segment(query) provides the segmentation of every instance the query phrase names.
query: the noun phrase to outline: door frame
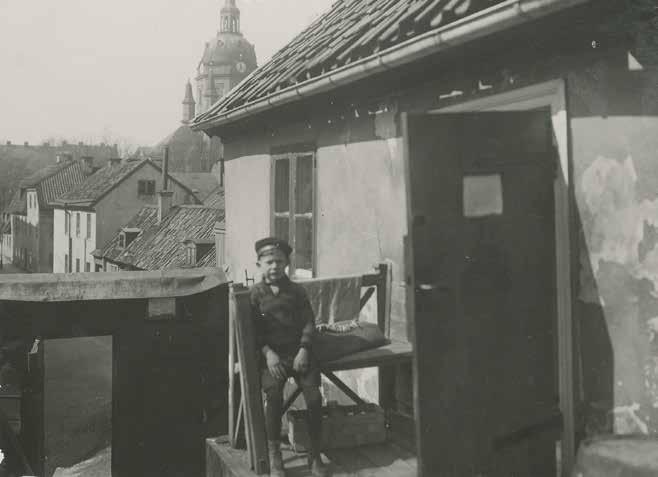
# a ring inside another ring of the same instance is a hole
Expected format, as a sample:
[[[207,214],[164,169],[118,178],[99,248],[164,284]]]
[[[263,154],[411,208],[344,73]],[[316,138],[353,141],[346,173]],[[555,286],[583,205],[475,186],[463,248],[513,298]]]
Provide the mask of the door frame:
[[[558,343],[558,368],[559,404],[563,419],[563,429],[561,443],[561,474],[565,477],[569,475],[573,466],[575,457],[575,404],[574,355],[572,305],[572,274],[571,203],[570,199],[572,170],[569,154],[569,138],[565,80],[561,78],[482,98],[473,99],[441,108],[427,111],[428,114],[438,114],[495,111],[523,111],[549,106],[554,133],[554,145],[559,157],[557,172],[554,182],[555,220],[556,297]],[[407,164],[406,183],[407,187],[408,229],[411,235],[413,218],[410,199],[411,187]],[[412,314],[414,290],[408,292]],[[418,409],[417,385],[414,386],[416,404],[415,408]],[[405,149],[405,162],[410,160],[407,145]],[[413,265],[408,272],[413,277]],[[412,246],[411,236],[408,243]],[[415,380],[418,373],[414,372]]]

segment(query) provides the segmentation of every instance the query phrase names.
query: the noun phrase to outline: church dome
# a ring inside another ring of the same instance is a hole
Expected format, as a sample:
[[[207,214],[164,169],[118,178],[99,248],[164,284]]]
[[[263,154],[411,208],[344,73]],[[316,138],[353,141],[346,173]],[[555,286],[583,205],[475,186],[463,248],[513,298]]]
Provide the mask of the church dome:
[[[215,37],[207,43],[201,60],[199,65],[226,65],[237,66],[238,63],[244,63],[246,70],[250,71],[256,68],[256,56],[254,46],[249,42],[240,34],[233,33],[219,32]]]
[[[196,86],[197,94],[196,113],[200,114],[206,111],[225,94],[238,84],[257,67],[257,62],[254,45],[245,39],[240,30],[240,11],[236,4],[236,0],[225,0],[225,5],[221,8],[220,29],[215,36],[206,44],[201,59],[197,67]]]

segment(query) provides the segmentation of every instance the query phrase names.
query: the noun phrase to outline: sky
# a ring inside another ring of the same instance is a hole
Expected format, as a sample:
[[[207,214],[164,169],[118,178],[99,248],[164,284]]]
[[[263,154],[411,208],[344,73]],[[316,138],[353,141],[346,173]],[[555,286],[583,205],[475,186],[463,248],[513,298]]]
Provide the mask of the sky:
[[[126,145],[153,145],[166,136],[180,124],[185,83],[193,77],[205,43],[211,39],[219,28],[219,13],[224,0],[34,0],[0,0],[0,141],[39,143],[46,140],[60,140],[94,142],[115,142]],[[259,66],[319,15],[330,8],[333,0],[236,0],[241,12],[241,28],[244,35],[255,47]]]

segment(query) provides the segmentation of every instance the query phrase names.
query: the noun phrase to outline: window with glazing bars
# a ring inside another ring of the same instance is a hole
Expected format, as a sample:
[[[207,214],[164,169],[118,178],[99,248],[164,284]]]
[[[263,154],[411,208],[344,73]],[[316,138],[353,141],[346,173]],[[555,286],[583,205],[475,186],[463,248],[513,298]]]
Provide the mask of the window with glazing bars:
[[[273,235],[289,242],[294,251],[291,257],[290,270],[290,275],[300,277],[313,277],[315,270],[315,261],[314,252],[315,242],[314,237],[315,219],[314,215],[315,205],[315,154],[311,152],[296,152],[277,155],[273,156],[273,193],[272,202],[271,227]]]

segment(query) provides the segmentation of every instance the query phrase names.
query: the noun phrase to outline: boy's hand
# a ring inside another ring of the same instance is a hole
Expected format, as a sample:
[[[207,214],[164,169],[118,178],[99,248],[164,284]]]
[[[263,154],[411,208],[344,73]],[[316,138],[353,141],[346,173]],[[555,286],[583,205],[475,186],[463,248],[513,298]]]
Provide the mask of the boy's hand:
[[[287,378],[284,366],[283,366],[277,353],[270,349],[266,350],[266,363],[268,368],[270,372],[276,379],[283,380]]]
[[[303,374],[307,372],[309,367],[309,351],[305,348],[300,348],[293,362],[293,368],[297,373]]]

